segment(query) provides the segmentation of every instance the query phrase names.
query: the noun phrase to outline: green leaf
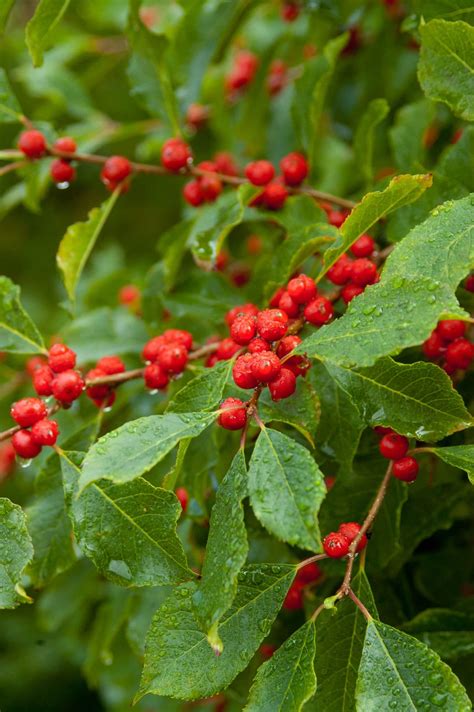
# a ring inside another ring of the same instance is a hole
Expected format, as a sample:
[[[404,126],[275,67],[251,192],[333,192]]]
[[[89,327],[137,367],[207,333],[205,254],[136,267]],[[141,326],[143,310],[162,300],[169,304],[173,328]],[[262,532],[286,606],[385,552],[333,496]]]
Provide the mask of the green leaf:
[[[87,221],[75,223],[69,227],[60,244],[57,255],[57,264],[63,275],[63,279],[66,290],[70,299],[74,302],[77,285],[85,265],[104,225],[120,193],[120,188],[117,188],[107,200],[103,202],[101,206],[90,211]]]
[[[316,676],[314,670],[314,662],[316,650],[315,624],[310,619],[300,628],[294,632],[266,663],[260,666],[250,691],[249,699],[243,712],[300,712],[304,705],[312,696],[316,689]]]
[[[443,659],[454,659],[474,653],[474,615],[466,612],[439,608],[423,610],[411,620],[403,624],[403,630],[415,636],[423,643],[434,650]]]
[[[306,448],[282,433],[264,427],[258,438],[250,461],[248,483],[251,503],[256,516],[266,529],[279,539],[304,549],[318,551],[321,547],[317,515],[320,506],[325,494],[324,478],[318,466]]]
[[[361,712],[370,712],[371,710],[390,709],[390,704],[396,701],[397,710],[404,710],[439,709],[448,711],[467,712],[471,710],[471,705],[464,689],[457,678],[447,665],[440,660],[439,656],[417,640],[385,624],[375,621],[369,621],[366,634],[356,689],[356,708]]]
[[[448,105],[455,115],[469,121],[474,120],[474,28],[463,21],[451,22],[440,19],[436,19],[420,26],[421,48],[418,69],[418,78],[424,92],[430,99],[443,102]]]
[[[74,495],[80,475],[79,466],[83,456],[79,453],[61,451],[61,464],[66,490],[69,494],[69,508],[76,538],[81,549],[92,560],[99,571],[113,582],[126,586],[156,586],[182,582],[192,577],[192,572],[188,569],[183,549],[176,532],[176,523],[182,511],[176,496],[172,493],[154,486],[145,480],[140,478],[128,483],[117,485],[104,481],[93,483],[77,499]]]
[[[415,102],[401,107],[396,115],[394,124],[389,131],[389,137],[396,165],[400,170],[408,172],[419,172],[427,159],[427,151],[423,141],[426,130],[434,121],[436,113],[434,104],[425,98]]]
[[[222,652],[222,644],[218,632],[219,621],[231,605],[237,590],[237,579],[240,571],[246,560],[248,550],[247,537],[244,520],[243,500],[247,494],[247,475],[244,451],[239,449],[227,473],[219,486],[211,515],[209,533],[199,587],[193,596],[194,612],[197,619],[215,651]]]
[[[295,575],[295,566],[260,564],[251,566],[239,575],[239,586],[232,606],[223,617],[219,630],[223,645],[223,655],[216,656],[194,617],[192,597],[197,587],[194,583],[183,584],[176,589],[156,613],[147,637],[144,667],[138,698],[148,693],[189,700],[212,696],[223,689],[247,666],[262,640],[267,636]]]
[[[3,33],[4,29],[10,13],[16,0],[3,0],[0,6],[0,33]]]
[[[428,337],[442,317],[462,318],[466,314],[459,307],[455,294],[458,284],[474,266],[473,242],[474,238],[474,208],[471,197],[450,201],[433,210],[429,218],[412,230],[387,259],[380,283],[367,287],[366,292],[353,300],[344,316],[329,325],[323,327],[297,347],[299,352],[350,367],[371,365],[380,357],[397,353],[410,346],[418,345]]]
[[[35,67],[41,66],[43,62],[43,54],[50,41],[54,29],[64,14],[68,7],[70,0],[41,0],[36,7],[33,17],[26,26],[26,42]]]
[[[465,407],[461,396],[453,387],[452,382],[445,372],[436,365],[422,362],[407,364],[399,364],[389,358],[380,359],[374,366],[365,369],[353,370],[328,363],[326,367],[331,376],[355,403],[364,422],[372,427],[379,425],[389,426],[401,434],[427,441],[438,440],[454,432],[470,427],[473,421]]]
[[[374,142],[375,129],[387,116],[389,112],[389,106],[386,99],[378,98],[371,101],[360,119],[355,132],[354,139],[354,147],[355,159],[362,175],[368,184],[372,183],[374,170],[373,162]]]
[[[22,115],[22,111],[17,99],[12,90],[6,73],[4,69],[0,68],[0,123],[20,122]],[[2,8],[0,8],[0,30],[1,32],[2,20]]]
[[[315,710],[324,710],[324,712],[353,712],[357,673],[361,657],[367,624],[361,610],[347,597],[337,604],[337,612],[334,616],[329,612],[322,612],[318,617],[316,623],[316,631],[318,650],[315,662],[318,685],[315,697],[310,707]],[[351,588],[373,616],[377,617],[376,607],[368,580],[362,569],[352,579]]]
[[[0,275],[0,350],[8,352],[26,354],[45,352],[44,342],[36,327],[20,303],[20,288],[6,277]]]
[[[265,422],[282,422],[290,425],[299,431],[308,441],[311,447],[314,447],[314,439],[319,420],[320,410],[320,404],[318,394],[307,379],[299,378],[297,382],[297,387],[294,395],[291,399],[275,402],[271,400],[268,390],[264,390],[259,400],[259,412],[261,419]]]
[[[26,517],[21,507],[12,503],[8,498],[0,498],[0,609],[13,608],[20,603],[31,602],[30,598],[25,592],[21,584],[22,575],[25,568],[33,556],[33,547],[26,525]]]
[[[457,446],[435,448],[429,449],[445,462],[450,465],[465,471],[468,475],[470,482],[474,485],[474,445],[461,445]]]
[[[216,408],[222,398],[223,391],[232,369],[233,361],[228,359],[227,361],[220,362],[211,368],[205,368],[205,370],[190,381],[180,390],[176,394],[168,406],[168,411],[177,412],[207,411]]]
[[[352,245],[361,235],[367,232],[381,219],[397,208],[417,200],[424,191],[431,186],[432,180],[431,174],[425,175],[403,175],[395,176],[384,190],[367,193],[362,200],[352,211],[340,229],[341,236],[334,245],[325,252],[324,259],[324,265],[318,277],[318,281],[327,271]]]
[[[169,413],[164,415],[154,415],[133,420],[106,434],[89,450],[84,461],[79,482],[79,493],[87,486],[100,479],[107,479],[119,484],[132,480],[148,471],[165,457],[182,439],[197,436],[215,419],[215,413],[207,414],[198,413],[180,414]]]
[[[412,5],[413,9],[417,14],[422,16],[427,21],[437,17],[441,17],[451,20],[457,20],[461,19],[474,25],[474,7],[471,0],[412,0]]]

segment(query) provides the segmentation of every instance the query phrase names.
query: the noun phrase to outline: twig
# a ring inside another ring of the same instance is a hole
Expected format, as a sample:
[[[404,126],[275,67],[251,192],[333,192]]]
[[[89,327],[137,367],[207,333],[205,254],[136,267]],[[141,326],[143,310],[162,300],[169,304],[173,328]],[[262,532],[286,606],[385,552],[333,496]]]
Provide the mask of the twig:
[[[28,165],[28,161],[18,161],[6,165],[1,168],[0,169],[0,177],[9,173],[15,170],[20,169]]]
[[[309,564],[315,562],[328,558],[328,557],[325,553],[321,553],[308,558],[300,562],[297,566],[297,570],[303,568]]]
[[[369,621],[373,618],[372,617],[368,610],[365,606],[356,595],[352,589],[353,588],[349,588],[347,594],[353,601],[361,611],[368,622]]]

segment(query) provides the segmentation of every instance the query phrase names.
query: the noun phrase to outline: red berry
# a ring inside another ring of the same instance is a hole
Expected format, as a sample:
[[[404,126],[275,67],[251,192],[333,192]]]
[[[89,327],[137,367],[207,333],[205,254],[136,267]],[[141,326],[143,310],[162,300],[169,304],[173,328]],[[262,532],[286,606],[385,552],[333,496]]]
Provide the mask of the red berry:
[[[343,255],[331,266],[326,275],[328,280],[337,285],[341,286],[345,284],[350,280],[351,276],[352,260],[345,255]]]
[[[81,376],[77,371],[71,370],[65,370],[54,377],[52,384],[52,389],[54,397],[60,402],[67,404],[71,403],[79,397],[84,389],[85,384]]]
[[[187,351],[191,350],[193,343],[193,339],[192,335],[189,331],[181,329],[169,329],[164,332],[162,336],[165,343],[172,344],[176,343],[181,345],[185,347]]]
[[[214,157],[214,161],[216,168],[216,172],[224,175],[231,176],[237,176],[239,172],[235,163],[234,159],[232,155],[226,152],[219,152]]]
[[[286,62],[280,59],[276,59],[271,62],[267,78],[267,88],[270,95],[273,96],[279,93],[288,83],[288,68]]]
[[[48,365],[37,368],[32,377],[33,383],[34,388],[37,394],[41,396],[48,396],[52,395],[52,381],[54,377],[54,373],[53,372]]]
[[[216,351],[216,355],[219,360],[227,360],[231,358],[239,351],[241,347],[232,339],[229,337],[224,339],[219,343]]]
[[[289,186],[299,186],[304,180],[307,177],[309,169],[306,159],[301,153],[293,152],[284,157],[280,162],[280,169],[281,169],[284,181]]]
[[[351,279],[353,283],[361,287],[364,287],[375,282],[377,278],[377,266],[367,258],[361,258],[356,260],[352,263],[351,270]]]
[[[275,291],[269,302],[269,305],[274,308],[278,308],[279,304],[279,301],[282,295],[284,294],[285,290],[282,286]]]
[[[218,417],[218,424],[222,427],[229,430],[240,430],[245,426],[247,419],[247,411],[244,404],[240,399],[234,398],[228,398],[220,405],[220,413]]]
[[[54,420],[43,419],[34,424],[31,431],[34,442],[41,446],[52,446],[56,443],[59,433],[59,428],[58,423]]]
[[[184,513],[186,510],[188,505],[189,497],[187,490],[185,488],[181,487],[182,488],[177,488],[175,492],[176,496],[181,504],[182,510]]]
[[[254,388],[258,385],[258,381],[255,377],[252,370],[252,365],[254,354],[247,353],[238,357],[233,367],[232,372],[234,381],[239,388],[248,389]]]
[[[183,372],[188,362],[188,351],[182,344],[177,343],[173,344],[166,344],[160,351],[157,359],[159,364],[168,372],[174,374],[178,374]]]
[[[166,342],[162,334],[149,340],[145,345],[142,352],[142,356],[145,362],[152,362],[156,361],[160,353],[166,344]]]
[[[256,333],[256,322],[255,317],[246,315],[239,315],[233,322],[230,329],[231,336],[236,343],[242,345],[247,345],[252,340]]]
[[[40,399],[31,397],[22,399],[13,404],[10,411],[11,416],[20,427],[25,428],[33,425],[37,422],[47,417],[47,407],[44,401]]]
[[[246,51],[240,51],[236,56],[233,69],[227,78],[226,83],[228,89],[235,90],[243,87],[252,81],[258,67],[258,59],[252,52]]]
[[[43,357],[35,356],[29,359],[26,363],[25,368],[28,373],[33,376],[36,370],[43,367],[48,364]]]
[[[294,2],[289,1],[283,3],[281,10],[281,15],[283,20],[287,22],[292,22],[297,19],[300,13],[300,9],[298,4]]]
[[[288,196],[288,193],[285,186],[275,181],[267,185],[261,195],[261,199],[264,205],[270,210],[278,210],[282,208]]]
[[[219,271],[225,271],[228,265],[230,258],[229,252],[225,250],[221,250],[215,259],[215,269]]]
[[[345,221],[347,214],[337,210],[330,210],[328,217],[329,223],[334,226],[338,228],[342,226]]]
[[[8,475],[14,468],[15,460],[15,456],[16,452],[11,441],[10,441],[0,444],[0,480],[5,479]]]
[[[440,358],[445,351],[445,346],[443,340],[439,334],[435,329],[432,333],[428,339],[423,343],[422,348],[425,355],[428,359],[433,360]]]
[[[234,307],[228,311],[225,317],[225,320],[230,329],[233,322],[238,316],[243,314],[251,316],[258,316],[259,310],[257,306],[251,303],[244,304]]]
[[[396,433],[389,433],[383,436],[379,444],[379,449],[382,456],[386,458],[396,460],[404,457],[408,451],[409,445],[408,439],[405,437]]]
[[[139,303],[141,295],[139,289],[136,285],[131,284],[125,285],[119,290],[118,296],[118,300],[120,304],[125,305],[135,305]]]
[[[101,173],[101,179],[106,186],[115,186],[128,178],[132,171],[132,167],[130,162],[126,157],[120,156],[112,156],[105,161]]]
[[[13,435],[11,442],[16,453],[20,458],[29,459],[36,457],[42,451],[42,446],[36,443],[33,438],[31,431],[27,430],[20,430]]]
[[[192,153],[188,144],[181,139],[177,138],[170,138],[163,145],[161,153],[161,161],[163,166],[168,170],[173,172],[177,172],[186,167],[190,162],[192,158]]]
[[[75,179],[76,173],[75,169],[68,161],[61,158],[58,158],[53,161],[50,168],[50,173],[53,181],[59,184],[64,183],[70,183]]]
[[[245,169],[245,175],[252,184],[258,186],[263,186],[269,183],[274,178],[275,172],[273,165],[269,161],[263,160],[259,160],[248,164]]]
[[[347,555],[349,551],[350,541],[345,535],[339,532],[332,532],[326,536],[323,541],[323,547],[326,554],[331,558],[341,558]]]
[[[211,368],[216,365],[216,363],[220,360],[217,355],[216,353],[209,355],[205,361],[204,366],[207,368]]]
[[[474,358],[474,345],[468,339],[461,337],[450,343],[446,350],[446,358],[447,364],[458,369],[467,369]]]
[[[464,287],[467,291],[474,292],[474,274],[470,274],[472,275],[468,276],[464,284]]]
[[[214,202],[221,193],[223,188],[222,182],[215,176],[208,175],[204,176],[200,179],[200,186],[202,194],[207,202]]]
[[[304,274],[302,274],[288,281],[287,290],[292,299],[299,304],[305,304],[312,300],[316,296],[317,290],[314,280]]]
[[[277,355],[271,351],[265,351],[265,352],[254,354],[251,364],[252,373],[259,382],[264,383],[268,383],[276,378],[280,372],[281,368],[281,362]]]
[[[257,329],[261,337],[269,341],[273,341],[281,339],[286,334],[288,323],[288,315],[280,309],[268,309],[260,312],[257,317]]]
[[[292,370],[284,366],[283,366],[280,371],[279,375],[269,384],[269,390],[273,401],[284,399],[292,395],[296,389],[296,377]]]
[[[294,582],[290,587],[287,593],[283,603],[283,608],[287,610],[299,610],[303,608],[303,594],[300,586]]]
[[[21,133],[18,143],[18,148],[24,155],[31,159],[38,159],[45,155],[47,148],[45,136],[40,131],[34,130],[28,130]]]
[[[274,644],[264,643],[260,645],[259,651],[262,657],[266,660],[270,659],[278,648]]]
[[[342,523],[339,527],[338,531],[349,539],[350,543],[354,540],[359,533],[361,527],[358,523],[354,522],[350,522],[348,523]],[[358,552],[362,551],[366,547],[368,539],[365,533],[360,540],[356,550]]]
[[[302,341],[300,337],[296,335],[290,335],[282,338],[278,346],[277,351],[277,355],[282,358],[292,352]]]
[[[98,384],[96,385],[88,385],[86,391],[88,397],[95,401],[104,401],[110,394],[110,387],[106,384]],[[103,369],[97,367],[87,372],[86,379],[87,384],[97,379],[106,377],[107,375]]]
[[[62,137],[57,139],[53,147],[57,151],[63,153],[72,154],[76,153],[77,149],[77,145],[75,140],[70,137]]]
[[[183,188],[183,196],[187,203],[194,207],[198,207],[205,201],[205,197],[201,185],[201,181],[194,179],[185,184]]]
[[[329,322],[332,318],[334,314],[334,309],[330,300],[322,296],[321,297],[317,297],[307,304],[304,310],[305,319],[311,324],[320,326]]]
[[[55,373],[59,373],[63,371],[69,370],[74,368],[76,364],[76,356],[75,352],[65,345],[60,343],[56,343],[50,348],[48,356],[48,362],[50,367]]]
[[[186,122],[189,127],[197,131],[205,125],[209,117],[209,109],[205,106],[198,103],[193,103],[189,105],[186,114]]]
[[[98,360],[97,364],[97,368],[102,370],[108,375],[113,375],[125,372],[125,365],[120,357],[116,356],[105,356]]]
[[[147,365],[144,370],[144,378],[147,388],[153,390],[166,388],[169,382],[169,376],[163,367],[159,364],[155,362]]]
[[[321,570],[316,562],[310,562],[303,567],[297,571],[295,582],[303,586],[311,584],[318,580],[322,574]]]
[[[309,367],[309,362],[302,356],[297,355],[285,360],[282,365],[293,372],[296,376],[305,374]],[[277,355],[282,359],[294,350],[302,341],[300,337],[296,335],[292,335],[283,338],[280,342],[277,349]]]
[[[440,337],[446,341],[453,341],[456,339],[465,335],[466,327],[466,322],[460,320],[452,319],[444,320],[439,322],[437,326],[436,330]]]
[[[381,436],[385,435],[386,434],[395,432],[389,427],[381,426],[375,426],[373,430],[374,430],[374,432]]]
[[[352,283],[345,285],[341,292],[341,297],[346,304],[349,304],[354,298],[358,296],[364,292],[364,288]]]
[[[363,258],[370,257],[374,251],[375,247],[375,243],[372,237],[366,234],[364,234],[355,241],[351,247],[351,251],[353,255],[357,258]]]
[[[418,461],[414,457],[407,456],[408,457],[403,457],[394,461],[392,468],[392,472],[393,476],[402,481],[407,482],[412,482],[416,480],[419,469]]]
[[[289,318],[297,317],[299,313],[299,304],[291,297],[289,293],[285,290],[282,294],[279,301],[278,305],[279,309],[285,312]]]
[[[255,354],[264,352],[271,351],[271,344],[267,341],[260,337],[256,337],[249,343],[247,348],[249,353]]]

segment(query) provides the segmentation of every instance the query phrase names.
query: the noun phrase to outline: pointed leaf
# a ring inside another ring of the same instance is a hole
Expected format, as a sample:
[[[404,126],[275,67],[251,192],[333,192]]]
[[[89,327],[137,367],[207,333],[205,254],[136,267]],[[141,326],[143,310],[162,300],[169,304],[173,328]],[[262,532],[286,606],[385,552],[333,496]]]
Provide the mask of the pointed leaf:
[[[464,470],[468,475],[470,482],[474,485],[474,445],[460,445],[458,446],[432,448],[431,451],[433,452],[446,463],[454,467]]]
[[[26,525],[26,517],[21,507],[12,503],[9,499],[1,498],[0,503],[0,609],[13,608],[20,603],[31,602],[21,584],[22,575],[25,568],[33,556],[33,547]]]
[[[293,398],[276,402],[272,401],[268,391],[264,390],[259,400],[259,412],[261,419],[265,422],[282,422],[290,425],[299,431],[308,441],[311,447],[314,447],[314,439],[320,415],[320,405],[318,394],[308,380],[300,378],[297,382],[297,387]]]
[[[324,478],[318,466],[306,448],[282,433],[264,427],[259,436],[252,455],[249,468],[249,490],[252,507],[259,521],[273,534],[279,539],[304,549],[318,551],[321,547],[317,515],[320,506],[325,494]]]
[[[4,69],[0,68],[0,123],[20,122],[22,115],[22,111],[17,99],[12,90],[6,73]],[[0,31],[1,33],[2,19],[2,8],[0,8]]]
[[[61,19],[69,4],[70,0],[40,0],[36,8],[33,16],[26,26],[26,42],[35,67],[41,66],[43,62],[43,53],[48,45],[55,27]]]
[[[0,350],[14,353],[27,354],[41,352],[45,352],[44,342],[36,327],[20,303],[20,288],[6,277],[0,275]]]
[[[233,361],[229,360],[220,362],[211,368],[206,368],[198,375],[190,381],[180,390],[176,394],[173,399],[169,404],[167,410],[174,412],[188,412],[197,411],[201,412],[216,408],[222,399],[223,391],[232,369]]]
[[[373,164],[374,136],[377,126],[385,119],[389,112],[389,105],[385,99],[384,98],[374,99],[368,104],[367,108],[361,117],[357,126],[354,137],[354,150],[356,162],[366,182],[369,183],[373,180],[373,175],[374,169]]]
[[[251,566],[239,575],[239,586],[232,606],[223,618],[219,629],[223,644],[223,654],[216,657],[193,614],[192,597],[196,590],[196,584],[190,583],[178,586],[154,616],[147,638],[144,667],[138,698],[148,693],[189,700],[212,696],[223,689],[247,666],[261,642],[268,634],[295,574],[295,566],[261,564]]]
[[[437,608],[424,610],[402,626],[403,630],[415,636],[422,642],[439,654],[442,659],[455,659],[474,653],[474,615],[468,612]]]
[[[316,689],[316,676],[314,670],[314,661],[316,650],[315,624],[310,620],[289,637],[267,662],[260,666],[250,692],[249,699],[243,712],[300,712],[304,705],[312,696]]]

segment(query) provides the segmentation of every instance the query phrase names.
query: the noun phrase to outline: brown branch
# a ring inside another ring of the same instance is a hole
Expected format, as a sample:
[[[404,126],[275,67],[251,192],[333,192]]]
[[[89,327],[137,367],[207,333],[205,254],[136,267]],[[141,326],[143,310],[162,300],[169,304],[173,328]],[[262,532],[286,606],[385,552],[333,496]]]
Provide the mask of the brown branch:
[[[298,570],[306,566],[311,563],[319,561],[325,559],[329,558],[328,557],[325,553],[321,553],[308,558],[300,562],[299,563],[296,568]]]
[[[367,621],[371,621],[372,617],[368,610],[362,602],[356,595],[353,590],[349,588],[347,595],[351,598],[358,608],[360,609]]]
[[[28,162],[24,160],[25,161],[19,161],[8,164],[0,168],[0,177],[9,173],[15,170],[20,169],[28,165]]]
[[[217,350],[218,346],[217,342],[213,343],[207,344],[189,353],[189,360],[197,360],[201,358],[209,355],[213,353]]]

